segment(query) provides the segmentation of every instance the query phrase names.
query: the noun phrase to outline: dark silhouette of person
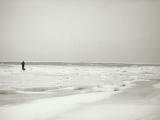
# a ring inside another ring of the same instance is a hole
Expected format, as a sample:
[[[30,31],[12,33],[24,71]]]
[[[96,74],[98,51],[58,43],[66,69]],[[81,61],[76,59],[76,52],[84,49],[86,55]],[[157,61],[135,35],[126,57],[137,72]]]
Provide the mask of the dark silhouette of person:
[[[21,63],[22,67],[23,72],[25,69],[25,63],[24,61]]]

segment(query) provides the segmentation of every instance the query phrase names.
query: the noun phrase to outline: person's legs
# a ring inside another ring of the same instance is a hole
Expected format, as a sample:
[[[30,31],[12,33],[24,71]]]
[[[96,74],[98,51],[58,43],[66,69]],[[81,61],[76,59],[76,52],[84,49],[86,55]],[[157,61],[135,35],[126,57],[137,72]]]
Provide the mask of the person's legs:
[[[24,65],[22,65],[22,70],[25,70]]]

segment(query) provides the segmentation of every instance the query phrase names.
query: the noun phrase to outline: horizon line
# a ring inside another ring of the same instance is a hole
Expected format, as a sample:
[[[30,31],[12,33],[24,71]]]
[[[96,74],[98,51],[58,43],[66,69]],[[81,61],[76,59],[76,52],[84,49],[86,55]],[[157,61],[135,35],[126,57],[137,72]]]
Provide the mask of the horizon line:
[[[31,64],[37,63],[40,64],[44,63],[45,65],[45,63],[60,64],[67,65],[71,64],[72,65],[81,64],[85,65],[90,64],[97,65],[95,64],[100,65],[156,65],[160,66],[160,63],[127,63],[123,62],[125,63],[121,62],[54,62],[48,61],[50,62],[42,61],[27,61],[29,62],[25,62]],[[22,62],[20,61],[6,61],[4,62],[0,61],[0,64],[3,64],[1,63],[6,64],[17,64]]]

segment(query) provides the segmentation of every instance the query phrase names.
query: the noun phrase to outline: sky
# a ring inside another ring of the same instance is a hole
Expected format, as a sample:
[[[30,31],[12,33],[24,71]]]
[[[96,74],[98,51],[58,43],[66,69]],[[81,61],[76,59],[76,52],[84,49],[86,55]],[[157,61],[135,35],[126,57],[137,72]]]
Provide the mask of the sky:
[[[160,0],[0,0],[0,61],[22,61],[57,62],[92,62],[115,63],[140,63],[159,64],[160,62]]]

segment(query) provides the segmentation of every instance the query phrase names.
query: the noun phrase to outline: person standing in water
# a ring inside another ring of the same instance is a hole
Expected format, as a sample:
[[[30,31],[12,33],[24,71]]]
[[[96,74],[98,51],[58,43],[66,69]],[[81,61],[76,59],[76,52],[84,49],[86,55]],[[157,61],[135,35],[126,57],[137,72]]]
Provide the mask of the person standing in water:
[[[23,72],[25,69],[25,63],[24,61],[21,63],[22,67]]]

